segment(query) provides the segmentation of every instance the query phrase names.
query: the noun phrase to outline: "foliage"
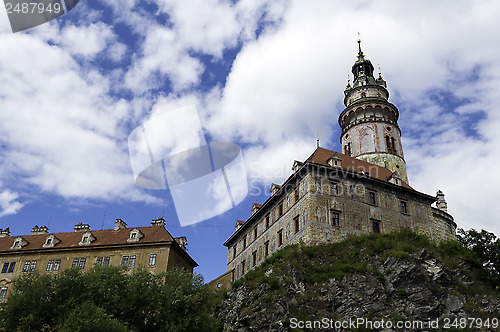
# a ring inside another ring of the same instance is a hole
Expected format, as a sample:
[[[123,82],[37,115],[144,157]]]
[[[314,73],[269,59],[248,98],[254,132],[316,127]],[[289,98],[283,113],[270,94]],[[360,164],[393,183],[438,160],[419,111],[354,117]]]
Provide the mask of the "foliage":
[[[218,329],[218,321],[210,316],[213,293],[204,285],[202,277],[198,275],[192,276],[183,270],[173,270],[156,276],[143,269],[130,270],[119,267],[103,267],[97,266],[87,272],[73,268],[54,275],[46,274],[28,273],[14,281],[15,292],[1,307],[0,330],[11,331],[183,331],[212,331]]]
[[[500,239],[497,239],[493,233],[483,230],[479,232],[473,229],[466,231],[459,229],[458,234],[459,242],[461,243],[473,252],[484,269],[486,279],[491,283],[496,286],[500,285]]]

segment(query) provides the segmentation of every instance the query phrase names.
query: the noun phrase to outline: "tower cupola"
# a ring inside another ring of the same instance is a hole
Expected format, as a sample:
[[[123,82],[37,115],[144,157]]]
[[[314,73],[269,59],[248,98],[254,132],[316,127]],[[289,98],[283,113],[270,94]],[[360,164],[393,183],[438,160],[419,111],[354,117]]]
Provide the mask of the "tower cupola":
[[[361,40],[358,40],[358,50],[357,59],[351,70],[354,77],[352,86],[349,82],[344,92],[344,103],[346,107],[339,116],[339,123],[342,130],[341,141],[343,153],[380,166],[385,167],[398,174],[408,184],[406,169],[401,141],[401,131],[398,125],[399,112],[396,106],[388,102],[389,94],[386,83],[380,72],[377,78],[374,77],[374,68],[370,60],[366,59],[361,47]]]

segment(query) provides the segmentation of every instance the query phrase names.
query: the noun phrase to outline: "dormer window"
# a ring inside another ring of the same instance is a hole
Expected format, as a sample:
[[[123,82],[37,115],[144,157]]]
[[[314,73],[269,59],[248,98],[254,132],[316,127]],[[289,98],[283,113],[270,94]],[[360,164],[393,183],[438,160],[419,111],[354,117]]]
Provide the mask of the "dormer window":
[[[11,249],[20,249],[29,243],[24,239],[21,237],[16,237],[14,240],[13,247],[12,245]]]
[[[84,232],[86,233],[82,234],[82,239],[79,243],[79,245],[90,245],[96,238],[89,232]]]
[[[143,234],[138,228],[135,228],[131,230],[130,231],[129,239],[127,239],[127,242],[136,242],[140,240],[144,235]]]
[[[55,235],[51,234],[49,235],[47,235],[45,243],[43,245],[44,248],[48,248],[47,247],[51,248],[55,246],[56,244],[60,242],[60,241]]]
[[[331,166],[336,167],[340,167],[342,159],[335,153],[333,156],[328,159],[327,163]]]

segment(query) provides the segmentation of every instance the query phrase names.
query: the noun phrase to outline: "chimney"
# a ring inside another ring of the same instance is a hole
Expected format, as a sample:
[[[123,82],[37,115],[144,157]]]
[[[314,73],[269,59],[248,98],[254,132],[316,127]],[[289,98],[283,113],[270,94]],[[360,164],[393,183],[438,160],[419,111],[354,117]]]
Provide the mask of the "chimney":
[[[163,217],[161,217],[155,220],[152,220],[151,225],[154,226],[160,226],[164,227],[165,225],[165,219],[164,221]]]
[[[436,202],[436,208],[447,213],[447,202],[445,201],[445,197],[444,193],[440,190],[439,190],[436,195],[437,200]]]
[[[31,233],[31,235],[37,235],[44,234],[48,234],[48,230],[47,226],[40,226],[39,228],[37,224],[36,226],[32,228]]]
[[[7,228],[3,230],[1,228],[0,231],[0,238],[7,237],[11,236],[10,235],[10,231],[8,226]]]
[[[85,224],[79,223],[75,225],[74,230],[76,232],[83,232],[90,231],[90,227],[89,224]]]
[[[183,250],[187,251],[187,238],[184,236],[175,238],[174,239],[179,245]]]
[[[128,226],[127,225],[122,219],[116,219],[115,223],[114,224],[114,230],[116,231],[120,229],[124,229]]]

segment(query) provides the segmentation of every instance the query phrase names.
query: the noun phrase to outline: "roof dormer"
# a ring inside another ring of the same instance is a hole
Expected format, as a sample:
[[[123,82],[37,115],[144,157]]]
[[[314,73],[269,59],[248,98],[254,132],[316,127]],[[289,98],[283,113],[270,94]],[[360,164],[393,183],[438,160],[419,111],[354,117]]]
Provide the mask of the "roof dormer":
[[[92,235],[93,234],[89,231],[87,231],[82,234],[81,242],[80,240],[79,245],[89,245],[94,241],[97,239]]]
[[[330,157],[327,161],[328,164],[333,167],[341,167],[341,164],[342,160],[338,155],[336,152],[335,154]]]
[[[13,244],[11,248],[12,249],[20,249],[26,245],[30,243],[23,238],[21,237],[16,237],[14,240]]]
[[[252,215],[256,213],[262,206],[262,205],[257,203],[253,203],[252,209],[251,212],[252,210]]]
[[[281,187],[280,185],[276,184],[273,183],[271,186],[270,190],[271,196],[275,195],[279,190]]]
[[[298,171],[303,164],[304,163],[296,160],[295,160],[292,167],[292,170],[294,173]]]
[[[238,230],[245,222],[246,221],[238,220],[237,219],[235,226],[236,230]]]
[[[45,244],[44,242],[43,247],[46,248],[50,248],[54,247],[57,243],[61,242],[55,235],[51,234],[50,234],[46,236]]]
[[[130,230],[130,234],[128,240],[127,238],[127,242],[138,242],[144,235],[138,228],[134,228]]]
[[[402,179],[397,172],[395,172],[389,177],[388,181],[396,185],[402,186]]]

